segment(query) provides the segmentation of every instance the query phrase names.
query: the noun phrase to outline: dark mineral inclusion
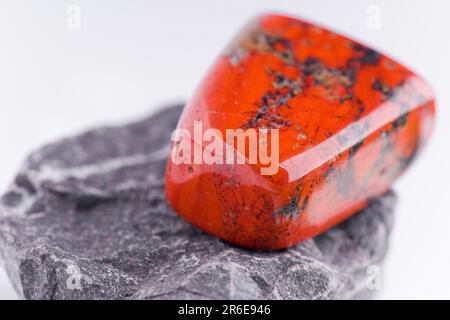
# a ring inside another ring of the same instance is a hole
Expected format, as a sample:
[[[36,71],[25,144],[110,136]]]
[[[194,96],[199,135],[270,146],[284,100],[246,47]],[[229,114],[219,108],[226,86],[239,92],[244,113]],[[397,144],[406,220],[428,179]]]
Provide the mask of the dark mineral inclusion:
[[[184,221],[170,210],[165,200],[163,179],[171,132],[175,128],[182,106],[176,106],[162,111],[142,121],[125,126],[101,128],[48,145],[31,154],[8,191],[0,200],[0,259],[20,297],[30,299],[285,299],[340,299],[367,296],[371,266],[380,264],[385,254],[392,221],[395,198],[393,192],[372,201],[367,208],[337,227],[292,249],[273,253],[253,252],[234,247],[201,232]]]

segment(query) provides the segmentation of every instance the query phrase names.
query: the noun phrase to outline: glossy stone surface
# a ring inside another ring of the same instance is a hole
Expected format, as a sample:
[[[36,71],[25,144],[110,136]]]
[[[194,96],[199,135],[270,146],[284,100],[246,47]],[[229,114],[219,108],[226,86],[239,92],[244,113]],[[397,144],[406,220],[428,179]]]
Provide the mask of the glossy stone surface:
[[[383,194],[411,163],[429,137],[435,113],[433,93],[426,83],[414,73],[386,56],[338,34],[299,20],[280,16],[269,15],[260,17],[247,26],[215,62],[186,106],[177,127],[193,132],[194,121],[202,121],[204,128],[216,128],[225,135],[226,129],[277,128],[280,133],[279,171],[273,176],[260,175],[261,164],[175,164],[169,159],[166,177],[166,192],[170,204],[182,217],[203,230],[232,243],[254,249],[279,249],[289,247],[323,232],[363,208],[369,199]]]
[[[33,152],[21,168],[10,188],[0,199],[0,264],[5,267],[19,297],[29,299],[341,299],[377,293],[370,279],[374,276],[373,268],[381,265],[386,252],[394,214],[395,197],[392,192],[374,200],[361,213],[320,236],[283,252],[253,252],[230,245],[195,228],[171,211],[164,196],[164,176],[170,135],[176,124],[183,106],[166,109],[139,122],[117,127],[98,128],[74,137],[57,141]]]

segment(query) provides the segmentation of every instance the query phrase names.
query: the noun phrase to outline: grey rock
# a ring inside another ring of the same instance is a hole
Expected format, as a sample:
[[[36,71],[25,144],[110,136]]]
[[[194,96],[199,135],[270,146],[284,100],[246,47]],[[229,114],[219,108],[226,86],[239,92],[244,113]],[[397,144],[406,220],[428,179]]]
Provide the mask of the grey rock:
[[[6,194],[0,199],[0,259],[20,297],[28,299],[291,299],[339,299],[350,298],[367,293],[367,267],[381,263],[386,252],[396,197],[391,191],[379,199],[372,200],[366,209],[333,229],[292,249],[276,252],[252,252],[229,245],[194,228],[172,212],[165,200],[163,179],[170,134],[175,127],[182,107],[178,106],[166,109],[142,121],[125,126],[101,128],[45,146],[30,155]]]

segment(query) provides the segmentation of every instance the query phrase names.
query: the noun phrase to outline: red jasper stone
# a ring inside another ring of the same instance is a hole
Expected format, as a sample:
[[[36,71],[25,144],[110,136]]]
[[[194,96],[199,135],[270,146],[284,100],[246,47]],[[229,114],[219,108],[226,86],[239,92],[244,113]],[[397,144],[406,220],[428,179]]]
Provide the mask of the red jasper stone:
[[[258,18],[244,29],[225,52],[217,59],[182,113],[178,126],[193,133],[194,120],[202,121],[203,129],[216,128],[225,135],[226,129],[252,129],[279,128],[279,167],[275,175],[261,175],[262,164],[222,164],[188,163],[176,164],[169,157],[166,175],[166,192],[169,203],[177,213],[194,225],[231,243],[254,249],[279,249],[289,247],[325,231],[363,208],[371,198],[382,195],[411,163],[429,137],[435,114],[433,93],[427,84],[413,72],[388,57],[352,40],[320,27],[297,19],[274,15],[266,15]]]

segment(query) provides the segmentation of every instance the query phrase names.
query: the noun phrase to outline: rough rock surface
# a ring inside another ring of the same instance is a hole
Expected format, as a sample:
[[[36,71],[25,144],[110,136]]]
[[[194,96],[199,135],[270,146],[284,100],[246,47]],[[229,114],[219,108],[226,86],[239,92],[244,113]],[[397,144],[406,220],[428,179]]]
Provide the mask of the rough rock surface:
[[[368,208],[337,227],[290,250],[269,253],[248,251],[231,246],[190,226],[169,209],[164,196],[163,178],[170,134],[176,125],[182,106],[177,106],[163,111],[142,121],[130,125],[98,129],[48,145],[31,154],[8,191],[0,200],[0,258],[20,296],[29,299],[165,299],[169,298],[300,299],[351,298],[366,292],[367,267],[380,264],[386,251],[391,225],[395,196],[391,193],[372,201]]]

